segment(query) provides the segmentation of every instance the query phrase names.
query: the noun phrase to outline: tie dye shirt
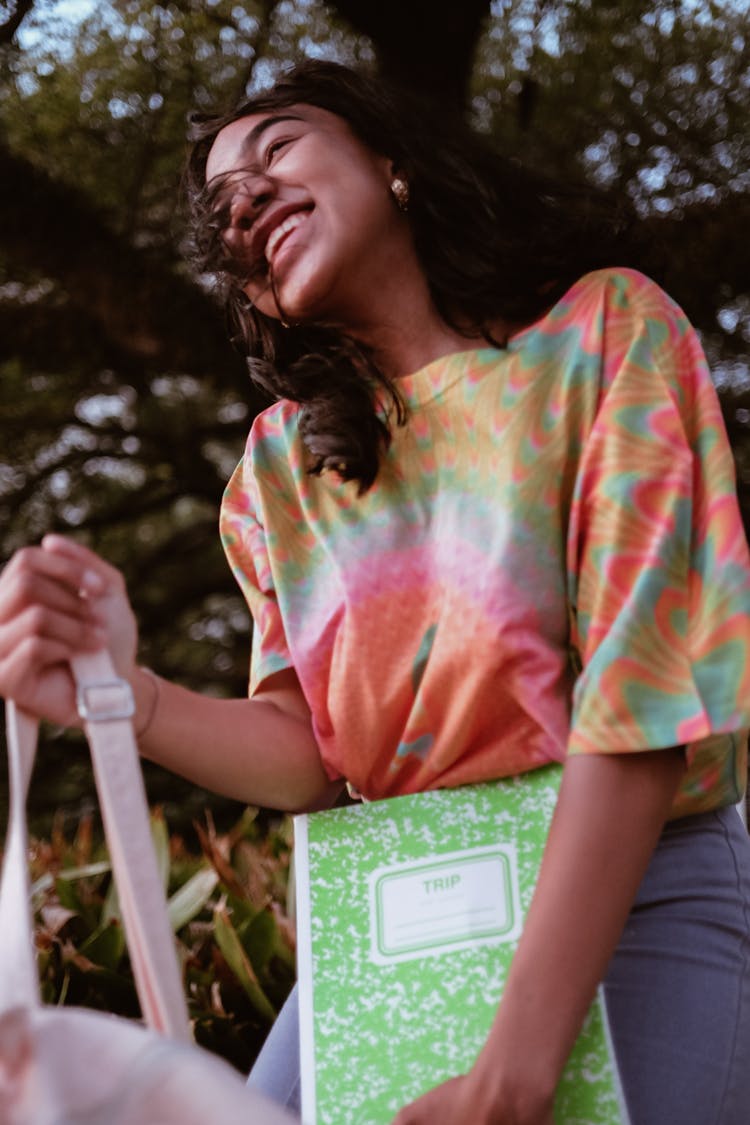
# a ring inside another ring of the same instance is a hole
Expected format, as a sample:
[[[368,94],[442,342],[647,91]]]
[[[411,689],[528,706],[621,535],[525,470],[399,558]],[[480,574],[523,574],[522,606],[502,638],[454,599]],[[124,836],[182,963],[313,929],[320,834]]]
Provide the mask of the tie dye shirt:
[[[512,338],[507,349],[479,348],[439,359],[397,383],[410,412],[406,426],[397,427],[373,488],[363,496],[335,473],[308,476],[293,403],[280,401],[259,416],[223,501],[221,524],[226,553],[254,617],[251,694],[274,672],[294,666],[309,705],[323,760],[331,778],[344,777],[370,799],[520,773],[569,754],[624,753],[686,745],[689,767],[671,814],[677,816],[735,802],[743,789],[750,708],[750,560],[736,500],[733,464],[715,392],[697,338],[677,306],[653,283],[632,270],[594,272],[579,280],[544,317]]]

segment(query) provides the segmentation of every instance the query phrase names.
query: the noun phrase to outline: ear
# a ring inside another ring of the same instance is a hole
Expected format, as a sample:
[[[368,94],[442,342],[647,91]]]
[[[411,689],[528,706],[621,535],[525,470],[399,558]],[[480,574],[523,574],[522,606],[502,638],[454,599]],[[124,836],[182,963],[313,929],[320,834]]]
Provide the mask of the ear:
[[[382,179],[385,186],[389,187],[394,175],[393,171],[394,163],[390,157],[374,153],[373,156],[374,165],[376,172]]]

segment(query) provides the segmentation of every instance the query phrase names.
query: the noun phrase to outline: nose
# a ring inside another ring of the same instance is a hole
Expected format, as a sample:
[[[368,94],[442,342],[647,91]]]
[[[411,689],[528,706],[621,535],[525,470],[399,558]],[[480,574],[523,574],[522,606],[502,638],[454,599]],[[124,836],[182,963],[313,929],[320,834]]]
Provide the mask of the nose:
[[[223,238],[231,250],[239,249],[245,242],[248,235],[257,219],[274,195],[274,186],[270,178],[263,175],[255,175],[251,177],[245,176],[236,186],[229,205],[229,221]]]

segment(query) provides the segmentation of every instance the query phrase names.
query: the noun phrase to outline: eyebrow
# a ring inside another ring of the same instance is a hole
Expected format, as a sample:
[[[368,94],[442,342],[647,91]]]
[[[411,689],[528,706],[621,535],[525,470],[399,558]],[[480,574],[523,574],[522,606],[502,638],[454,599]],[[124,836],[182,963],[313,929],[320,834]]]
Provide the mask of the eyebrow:
[[[266,130],[278,123],[286,121],[303,121],[302,117],[296,114],[276,114],[263,119],[250,130],[242,142],[241,149],[243,155],[248,153],[253,147]]]

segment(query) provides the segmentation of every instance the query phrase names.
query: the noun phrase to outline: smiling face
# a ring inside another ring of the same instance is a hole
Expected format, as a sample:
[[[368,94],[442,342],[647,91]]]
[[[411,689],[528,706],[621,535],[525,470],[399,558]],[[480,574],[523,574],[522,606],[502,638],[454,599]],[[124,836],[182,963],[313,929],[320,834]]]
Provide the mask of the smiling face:
[[[395,293],[405,253],[414,259],[410,231],[390,192],[393,170],[391,159],[371,151],[356,138],[342,119],[315,106],[302,105],[241,118],[222,129],[213,143],[206,165],[207,188],[212,192],[224,242],[247,280],[245,291],[261,312],[290,321],[314,321],[352,329],[368,318],[375,303],[382,308],[383,298]]]

